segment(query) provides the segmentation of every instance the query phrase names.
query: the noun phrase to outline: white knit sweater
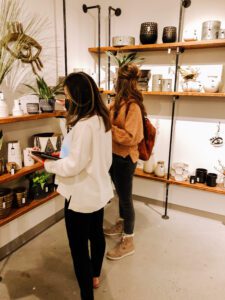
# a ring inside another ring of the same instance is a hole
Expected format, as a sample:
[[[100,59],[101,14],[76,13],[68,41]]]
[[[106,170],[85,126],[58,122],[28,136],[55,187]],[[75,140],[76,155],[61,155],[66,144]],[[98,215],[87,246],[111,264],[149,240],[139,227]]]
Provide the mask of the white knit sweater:
[[[79,121],[65,137],[63,143],[61,153],[61,159],[56,161],[46,160],[44,165],[47,172],[57,174],[58,186],[58,192],[67,199],[71,198],[69,209],[76,211],[76,212],[89,213],[96,211],[104,207],[109,200],[113,197],[113,191],[109,171],[112,161],[112,140],[111,131],[106,132],[102,118],[95,115],[88,119],[84,119]]]

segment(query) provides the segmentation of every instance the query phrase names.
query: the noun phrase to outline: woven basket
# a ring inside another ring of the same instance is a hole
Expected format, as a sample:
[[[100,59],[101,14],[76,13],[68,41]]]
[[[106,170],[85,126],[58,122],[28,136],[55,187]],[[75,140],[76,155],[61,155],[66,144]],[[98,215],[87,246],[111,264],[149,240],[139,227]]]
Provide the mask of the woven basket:
[[[0,189],[0,219],[4,218],[8,216],[11,210],[13,198],[13,194],[11,190],[9,189]]]
[[[22,207],[26,205],[28,201],[28,193],[26,188],[24,187],[19,187],[15,189],[14,188],[15,199],[18,207]]]

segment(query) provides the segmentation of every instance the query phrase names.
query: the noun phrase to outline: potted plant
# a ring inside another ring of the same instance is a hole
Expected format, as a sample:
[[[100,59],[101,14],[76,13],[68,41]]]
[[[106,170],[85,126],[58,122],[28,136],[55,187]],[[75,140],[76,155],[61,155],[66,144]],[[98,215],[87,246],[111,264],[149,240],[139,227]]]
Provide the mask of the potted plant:
[[[30,195],[31,199],[40,199],[46,196],[50,191],[49,192],[48,182],[52,175],[44,171],[40,172],[36,172],[34,173],[29,177],[30,181]]]
[[[55,96],[61,94],[63,94],[62,87],[62,82],[61,82],[55,86],[51,87],[47,84],[43,77],[37,76],[36,79],[36,87],[26,84],[24,85],[26,86],[32,90],[34,92],[33,95],[35,95],[39,97],[39,101],[40,109],[42,112],[53,112],[55,108]]]
[[[115,87],[115,83],[117,75],[118,68],[119,68],[129,63],[136,63],[136,64],[140,63],[145,59],[143,58],[137,57],[137,52],[127,53],[129,54],[124,54],[116,52],[114,53],[110,51],[106,51],[106,55],[112,59],[116,65],[117,65],[115,75],[114,73],[113,83],[114,89]],[[149,79],[150,77],[149,72],[150,74],[150,70],[141,70],[140,78],[141,80],[144,76],[145,77]]]

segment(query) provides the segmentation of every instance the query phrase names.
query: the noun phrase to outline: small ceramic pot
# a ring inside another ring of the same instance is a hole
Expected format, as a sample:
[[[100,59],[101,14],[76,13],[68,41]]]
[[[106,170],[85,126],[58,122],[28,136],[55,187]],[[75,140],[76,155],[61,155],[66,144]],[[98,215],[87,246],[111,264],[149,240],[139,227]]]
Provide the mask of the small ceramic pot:
[[[143,170],[144,172],[149,173],[153,173],[155,168],[155,158],[154,153],[152,153],[148,161],[144,161]]]
[[[158,161],[155,169],[154,172],[157,177],[164,177],[165,175],[165,165],[164,161]]]
[[[18,208],[19,207],[23,207],[28,201],[28,196],[27,189],[24,187],[17,187],[19,188],[15,188],[14,191],[15,196]]]
[[[205,92],[210,93],[214,93],[218,92],[220,84],[220,79],[219,81],[218,76],[208,76],[208,79],[204,82],[203,87]]]
[[[177,31],[176,27],[172,26],[167,26],[169,27],[165,27],[163,28],[163,32],[162,39],[163,43],[171,43],[176,42],[177,36]]]
[[[172,79],[162,79],[162,91],[168,92],[172,91]]]
[[[39,101],[40,107],[41,112],[44,113],[44,112],[48,113],[52,113],[55,109],[55,104],[56,100],[54,99],[47,99],[49,100],[44,99],[40,99]]]
[[[191,80],[185,80],[182,84],[182,88],[184,92],[200,92],[202,89],[202,85],[199,81]]]
[[[38,114],[39,112],[39,104],[37,103],[27,103],[26,106],[28,114]]]
[[[221,24],[221,22],[217,20],[207,21],[203,22],[202,27],[202,35],[201,39],[204,40],[208,40],[217,39],[218,37]]]
[[[112,45],[115,47],[119,47],[131,45],[135,45],[135,38],[131,36],[116,36],[112,38]]]
[[[195,184],[196,182],[196,176],[190,176],[190,182],[191,184]]]
[[[207,175],[206,182],[207,186],[214,187],[218,184],[216,182],[217,178],[217,174],[213,173],[208,173]]]
[[[207,174],[207,170],[203,168],[197,168],[196,171],[196,182],[199,183],[204,183],[206,182]]]
[[[162,91],[162,74],[154,74],[152,77],[152,91]]]

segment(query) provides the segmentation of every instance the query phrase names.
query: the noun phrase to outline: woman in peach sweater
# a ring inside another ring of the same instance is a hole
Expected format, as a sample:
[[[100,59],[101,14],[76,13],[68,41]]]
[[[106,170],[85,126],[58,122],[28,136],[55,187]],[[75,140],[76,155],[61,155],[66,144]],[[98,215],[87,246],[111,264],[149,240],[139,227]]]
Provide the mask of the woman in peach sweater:
[[[112,125],[113,153],[113,162],[110,170],[110,174],[114,184],[119,200],[119,211],[120,217],[117,223],[104,231],[106,236],[122,235],[121,239],[114,249],[108,251],[106,255],[108,259],[117,260],[134,253],[134,245],[133,241],[134,231],[135,215],[132,197],[132,185],[134,173],[139,156],[138,145],[143,138],[143,118],[146,114],[146,113],[143,103],[143,98],[141,92],[138,90],[137,85],[139,74],[139,70],[137,66],[131,62],[118,69],[118,76],[116,86],[116,95],[115,99],[110,105],[110,117]]]

